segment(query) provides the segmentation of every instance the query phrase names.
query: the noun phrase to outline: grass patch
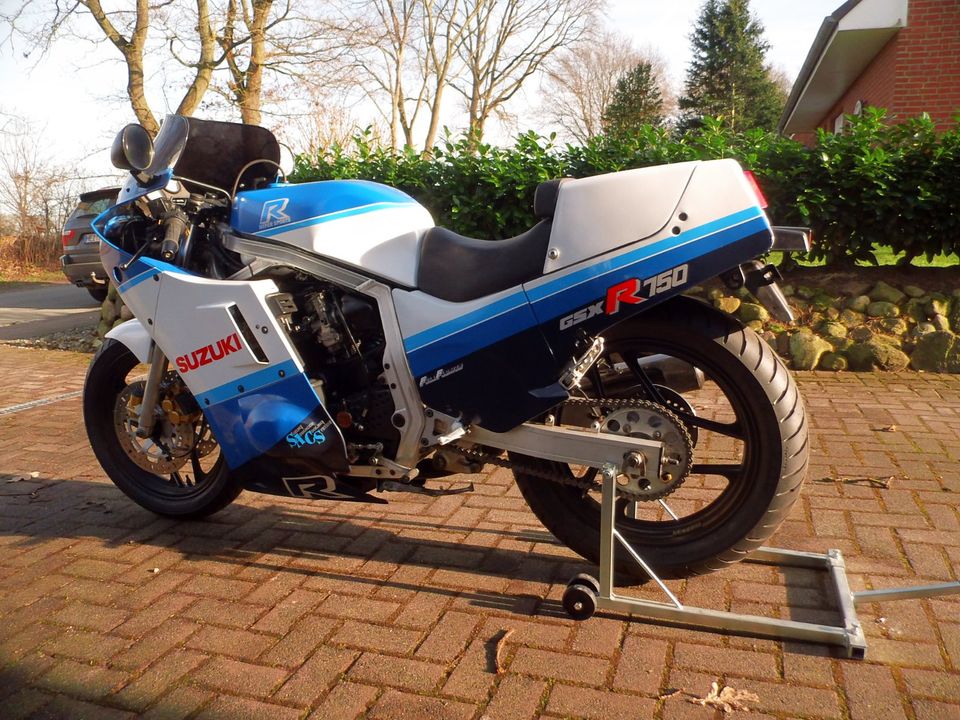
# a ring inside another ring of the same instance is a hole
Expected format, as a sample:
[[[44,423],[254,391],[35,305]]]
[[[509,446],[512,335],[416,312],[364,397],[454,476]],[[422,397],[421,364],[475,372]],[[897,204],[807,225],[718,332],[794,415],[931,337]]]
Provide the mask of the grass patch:
[[[908,267],[927,268],[946,268],[960,266],[960,255],[955,253],[935,255],[929,262],[925,257],[914,258]],[[896,254],[891,248],[879,246],[874,248],[874,253],[880,267],[897,266],[900,259],[906,255],[902,252]],[[825,260],[809,260],[803,259],[798,256],[796,260],[798,266],[808,268],[825,267]],[[779,266],[783,258],[784,253],[772,252],[768,256],[768,261]],[[859,261],[855,264],[859,267],[876,267],[872,262]]]

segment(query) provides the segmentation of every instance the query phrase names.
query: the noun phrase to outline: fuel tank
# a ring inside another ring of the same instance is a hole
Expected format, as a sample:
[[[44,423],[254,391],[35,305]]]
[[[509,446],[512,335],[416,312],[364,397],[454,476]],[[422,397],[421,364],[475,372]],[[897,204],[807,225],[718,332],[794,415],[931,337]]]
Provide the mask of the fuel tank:
[[[401,286],[415,287],[420,240],[424,232],[435,225],[430,213],[406,193],[382,184],[360,180],[331,180],[300,184],[275,184],[263,189],[240,192],[233,207],[231,222],[233,228],[246,234],[267,238],[351,265],[367,274],[378,276]]]

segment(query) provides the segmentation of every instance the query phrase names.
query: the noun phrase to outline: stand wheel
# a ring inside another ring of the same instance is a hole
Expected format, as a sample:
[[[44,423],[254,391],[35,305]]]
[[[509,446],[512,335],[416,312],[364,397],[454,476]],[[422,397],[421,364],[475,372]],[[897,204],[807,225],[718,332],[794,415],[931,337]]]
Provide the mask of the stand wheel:
[[[579,573],[570,580],[567,584],[568,587],[576,584],[585,585],[593,590],[596,596],[600,596],[600,588],[599,581],[593,576],[587,573]]]
[[[562,599],[563,607],[571,618],[580,621],[588,619],[594,614],[597,608],[597,593],[589,586],[579,583],[575,583],[568,586],[564,592]]]

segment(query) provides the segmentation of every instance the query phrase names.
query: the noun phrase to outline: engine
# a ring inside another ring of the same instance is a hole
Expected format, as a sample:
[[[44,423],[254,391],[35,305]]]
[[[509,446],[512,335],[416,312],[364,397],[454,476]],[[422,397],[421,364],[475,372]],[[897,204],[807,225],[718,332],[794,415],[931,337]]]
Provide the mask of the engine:
[[[391,421],[395,409],[390,389],[382,377],[385,340],[377,306],[373,299],[347,292],[337,286],[295,273],[282,277],[272,277],[283,291],[270,299],[275,312],[286,328],[303,361],[307,374],[347,441],[351,462],[356,462],[379,444],[388,456],[395,454],[401,436]]]

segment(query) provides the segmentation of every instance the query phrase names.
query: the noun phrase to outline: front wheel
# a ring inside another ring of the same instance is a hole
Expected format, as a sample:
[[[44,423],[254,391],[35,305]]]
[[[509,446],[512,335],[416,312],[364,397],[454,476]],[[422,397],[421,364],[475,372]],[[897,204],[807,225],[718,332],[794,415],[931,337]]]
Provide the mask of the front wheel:
[[[139,366],[136,357],[121,343],[107,338],[91,362],[84,385],[83,404],[84,419],[92,449],[108,477],[127,495],[141,506],[157,514],[182,519],[195,519],[207,516],[225,507],[239,495],[243,486],[230,472],[202,412],[176,373],[171,371],[162,376],[157,406],[153,410],[156,419],[153,433],[146,439],[136,434],[145,383],[146,366]]]
[[[604,400],[631,398],[661,404],[688,430],[693,448],[688,474],[667,493],[618,498],[617,529],[662,578],[679,578],[714,571],[740,560],[767,540],[785,519],[797,497],[806,471],[808,450],[807,427],[802,399],[790,373],[765,341],[731,317],[700,302],[679,297],[614,328],[606,336],[605,353],[583,384],[583,390],[596,404],[596,413],[604,413]],[[595,482],[588,488],[597,471],[516,457],[515,477],[524,499],[546,528],[571,549],[594,563],[599,562],[600,502]],[[657,376],[655,357],[668,356],[702,372],[703,385],[670,386],[670,377]],[[618,581],[647,577],[620,547],[615,554]],[[580,487],[544,478],[557,472],[580,482]],[[534,473],[522,471],[531,462],[539,465]],[[566,424],[562,407],[555,417]]]

